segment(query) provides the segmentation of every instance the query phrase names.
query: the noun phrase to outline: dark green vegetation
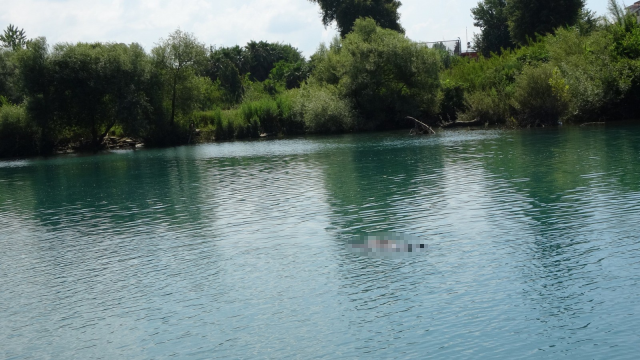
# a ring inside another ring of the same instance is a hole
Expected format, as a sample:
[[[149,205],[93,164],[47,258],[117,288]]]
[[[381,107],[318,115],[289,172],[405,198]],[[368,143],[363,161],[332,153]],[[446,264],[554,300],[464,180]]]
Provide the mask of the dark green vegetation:
[[[593,18],[592,14],[580,9],[576,10],[576,14],[587,14],[591,20],[575,20],[573,26],[557,28],[553,33],[530,40],[526,45],[474,61],[460,60],[442,74],[444,89],[457,89],[465,100],[453,99],[458,102],[453,104],[462,120],[479,120],[486,123],[505,124],[516,126],[537,126],[556,125],[560,121],[577,123],[606,121],[623,118],[635,118],[639,116],[636,104],[640,98],[640,27],[633,16],[627,16],[625,10],[612,0],[610,6],[613,15],[611,19]]]
[[[12,24],[11,23],[0,37],[0,42],[2,47],[6,47],[15,50],[22,48],[26,45],[27,40],[24,29],[19,29]]]
[[[0,50],[0,156],[9,157],[52,153],[57,149],[72,147],[90,150],[101,149],[106,135],[128,136],[143,139],[147,144],[161,146],[187,143],[196,126],[215,133],[218,139],[248,136],[258,136],[260,132],[280,132],[283,116],[290,116],[292,96],[280,94],[298,87],[309,75],[309,66],[305,58],[293,47],[277,43],[251,42],[242,48],[207,48],[192,35],[178,30],[171,34],[148,53],[138,44],[95,43],[57,44],[51,47],[43,37],[24,42],[24,32],[11,26],[3,36],[4,48]]]
[[[577,21],[580,14],[580,10],[584,7],[584,0],[509,0],[506,9],[508,16],[509,29],[514,42],[521,45],[526,45],[530,38],[534,38],[536,34],[543,35],[553,33],[556,28],[574,25]]]
[[[308,0],[319,5],[322,13],[322,21],[325,26],[331,25],[335,22],[340,33],[343,37],[352,31],[355,21],[359,18],[373,18],[381,27],[402,32],[404,31],[401,25],[398,10],[402,2],[395,0]]]
[[[564,1],[562,12],[548,1],[525,2],[496,0],[483,0],[471,11],[483,31],[475,41],[484,56],[476,60],[455,57],[442,45],[428,48],[405,37],[398,21],[398,1],[368,1],[342,2],[319,1],[325,24],[336,22],[343,35],[324,45],[307,61],[296,48],[286,44],[251,41],[245,47],[206,47],[194,35],[177,30],[148,53],[138,44],[88,43],[48,45],[44,38],[27,40],[24,31],[11,25],[1,37],[0,64],[0,157],[48,154],[60,149],[75,148],[93,150],[102,148],[108,135],[135,137],[152,146],[182,145],[194,139],[198,128],[200,141],[251,138],[267,135],[340,132],[393,129],[413,125],[404,118],[408,115],[434,125],[493,124],[516,127],[547,126],[565,122],[596,122],[639,117],[636,104],[640,98],[640,27],[615,0],[610,2],[611,18],[599,18],[583,7],[582,1]],[[371,15],[360,19],[358,14]]]
[[[486,57],[491,56],[491,53],[499,53],[504,49],[509,49],[513,47],[509,30],[508,20],[506,7],[507,3],[506,0],[485,0],[478,3],[477,7],[472,9],[472,15],[475,21],[474,25],[482,30],[481,33],[475,35],[474,40],[475,48]]]
[[[576,26],[582,29],[592,30],[597,20],[594,13],[584,8],[584,0],[481,0],[475,8],[471,9],[472,15],[475,21],[474,25],[482,30],[480,34],[476,34],[474,40],[476,49],[487,58],[493,53],[500,53],[504,50],[513,49],[516,45],[526,46],[537,37],[554,33],[556,29],[565,27]]]
[[[332,133],[359,130],[387,129],[401,126],[405,115],[426,118],[435,116],[438,110],[439,73],[448,54],[419,45],[398,32],[380,27],[371,19],[358,19],[353,25],[353,30],[343,38],[336,38],[330,46],[322,46],[309,62],[291,45],[253,41],[242,47],[207,47],[190,34],[177,29],[147,54],[138,44],[88,43],[48,45],[44,38],[33,39],[15,48],[7,46],[0,52],[0,92],[2,103],[0,110],[0,155],[8,157],[51,153],[57,149],[76,148],[94,150],[104,147],[105,138],[110,135],[140,138],[148,145],[163,146],[188,143],[197,128],[203,140],[253,138],[265,134]]]

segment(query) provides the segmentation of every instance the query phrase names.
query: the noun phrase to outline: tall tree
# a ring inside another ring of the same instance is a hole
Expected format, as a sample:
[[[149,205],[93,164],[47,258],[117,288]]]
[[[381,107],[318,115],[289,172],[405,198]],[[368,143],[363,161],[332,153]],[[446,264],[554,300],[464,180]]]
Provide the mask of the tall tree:
[[[393,128],[401,124],[405,116],[426,117],[432,116],[437,110],[437,96],[440,85],[439,74],[441,67],[440,56],[437,50],[427,48],[411,41],[404,36],[394,31],[378,27],[372,19],[358,19],[355,24],[353,32],[349,34],[338,44],[333,44],[329,50],[321,49],[315,60],[317,66],[309,82],[336,87],[341,98],[349,100],[365,122],[363,128]]]
[[[152,54],[156,62],[160,69],[165,72],[169,79],[171,88],[171,106],[170,124],[174,125],[177,106],[178,90],[181,84],[190,81],[192,76],[203,66],[206,61],[206,53],[205,46],[198,41],[193,34],[178,29],[169,35],[166,40],[161,40],[160,44],[152,50]]]
[[[56,112],[55,102],[53,98],[56,93],[54,82],[54,74],[49,46],[45,37],[40,37],[30,41],[26,46],[26,51],[18,52],[19,58],[19,71],[21,78],[21,82],[25,92],[27,107],[30,116],[41,130],[40,139],[40,149],[46,153],[52,151],[58,134],[62,127],[59,123],[59,118],[55,116]]]
[[[21,103],[22,98],[19,73],[17,60],[19,54],[15,52],[2,49],[0,49],[0,96],[4,97],[12,103],[17,104]]]
[[[513,47],[509,30],[508,19],[506,10],[507,4],[506,0],[483,0],[478,3],[478,6],[471,10],[475,26],[481,29],[481,33],[474,36],[475,49],[486,57],[490,56],[491,53],[500,53],[502,49],[507,49]]]
[[[74,127],[90,137],[92,147],[98,148],[109,131],[116,125],[120,125],[130,133],[134,133],[132,123],[143,119],[149,111],[148,99],[144,91],[149,74],[147,55],[142,47],[138,45],[91,43],[79,43],[74,45],[68,44],[56,45],[50,57],[50,76],[53,80],[53,102],[56,115],[66,126]]]
[[[365,18],[369,17],[375,20],[378,25],[382,27],[404,33],[404,30],[400,24],[400,18],[398,10],[402,3],[397,0],[308,0],[320,5],[323,23],[326,27],[335,21],[338,29],[342,37],[351,32],[355,22],[359,18]]]
[[[267,79],[271,71],[279,61],[283,61],[290,63],[296,63],[305,59],[298,50],[290,45],[286,44],[250,41],[245,48],[248,55],[249,65],[249,70],[252,79],[261,82]]]
[[[0,37],[0,41],[4,47],[10,48],[14,50],[20,49],[25,47],[27,41],[24,29],[19,29],[13,25],[11,23]]]
[[[537,34],[544,35],[552,32],[559,27],[574,25],[578,19],[581,11],[585,4],[584,0],[509,0],[507,4],[507,12],[509,20],[509,27],[511,35],[513,41],[519,44],[526,44],[529,38],[534,38]]]

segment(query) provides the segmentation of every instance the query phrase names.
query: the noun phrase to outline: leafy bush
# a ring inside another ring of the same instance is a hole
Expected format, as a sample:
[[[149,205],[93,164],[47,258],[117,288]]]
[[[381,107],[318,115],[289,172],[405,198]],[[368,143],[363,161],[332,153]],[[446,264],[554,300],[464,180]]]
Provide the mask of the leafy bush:
[[[440,111],[439,116],[442,121],[448,122],[457,120],[458,114],[467,110],[467,105],[465,101],[465,89],[464,85],[448,80],[443,82],[439,101],[440,105]]]
[[[0,157],[14,157],[36,155],[39,149],[38,142],[39,135],[37,127],[29,120],[24,106],[20,106],[5,104],[0,107]]]
[[[280,131],[285,134],[297,134],[304,133],[305,129],[305,125],[304,121],[301,117],[297,117],[294,109],[296,100],[299,95],[299,90],[296,89],[283,92],[279,94],[274,98],[278,109],[278,113],[280,118],[279,123],[281,127]]]
[[[301,88],[293,106],[293,111],[296,117],[303,120],[307,131],[311,133],[332,133],[348,131],[353,129],[356,123],[356,116],[348,101],[338,95],[338,90],[335,86],[327,85],[322,86],[315,84],[309,84]]]
[[[511,110],[508,101],[505,101],[506,96],[494,88],[486,91],[479,91],[471,93],[467,96],[467,110],[459,115],[459,121],[473,121],[477,120],[491,124],[503,124],[510,118]]]
[[[214,108],[213,110],[196,112],[193,115],[194,122],[197,128],[205,128],[214,127],[216,123],[222,119],[222,110],[219,108]]]
[[[517,111],[517,119],[520,126],[557,125],[559,120],[567,112],[569,99],[568,88],[558,69],[554,69],[548,65],[544,65],[539,67],[527,67],[523,72],[516,80],[514,88],[513,101],[514,106]]]
[[[277,133],[280,127],[279,124],[279,110],[276,101],[271,98],[265,98],[251,102],[245,102],[241,104],[239,110],[242,117],[245,122],[259,124],[260,130],[265,133]]]

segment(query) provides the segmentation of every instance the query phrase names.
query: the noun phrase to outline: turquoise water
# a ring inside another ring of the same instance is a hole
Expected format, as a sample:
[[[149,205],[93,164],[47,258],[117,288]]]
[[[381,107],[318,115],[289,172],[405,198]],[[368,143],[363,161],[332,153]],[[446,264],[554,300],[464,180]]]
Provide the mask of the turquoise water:
[[[532,131],[448,131],[432,137],[409,137],[405,132],[219,144],[18,161],[0,162],[0,358],[6,359],[327,358],[637,359],[640,343],[640,128],[620,126],[603,128],[572,128]],[[349,240],[387,231],[428,243],[428,250],[397,258],[377,258],[349,251]]]

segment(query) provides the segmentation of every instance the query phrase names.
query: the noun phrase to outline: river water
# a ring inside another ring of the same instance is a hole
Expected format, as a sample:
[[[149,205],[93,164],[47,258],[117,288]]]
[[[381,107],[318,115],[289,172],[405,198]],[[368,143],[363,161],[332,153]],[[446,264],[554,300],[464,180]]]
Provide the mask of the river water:
[[[518,359],[522,358],[633,359],[640,350],[640,127],[620,127],[509,131],[447,131],[432,137],[410,137],[404,132],[213,144],[166,149],[0,162],[0,359],[50,359],[377,358]],[[373,257],[349,251],[349,239],[387,232],[423,239],[429,250],[398,258]]]

